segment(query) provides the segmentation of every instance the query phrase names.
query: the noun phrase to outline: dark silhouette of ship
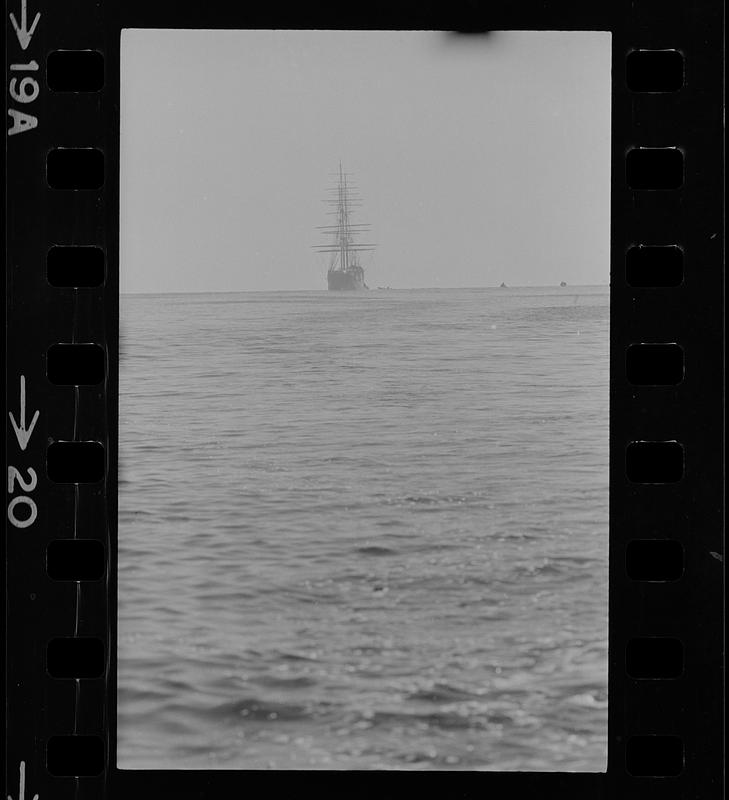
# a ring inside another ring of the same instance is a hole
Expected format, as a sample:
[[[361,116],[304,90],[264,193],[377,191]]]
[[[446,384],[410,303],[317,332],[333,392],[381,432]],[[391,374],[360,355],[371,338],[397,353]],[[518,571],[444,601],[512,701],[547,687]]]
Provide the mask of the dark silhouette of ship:
[[[318,226],[325,235],[331,237],[329,243],[313,246],[318,252],[330,254],[331,258],[327,274],[328,290],[362,290],[370,288],[366,285],[364,270],[359,260],[359,253],[373,250],[376,245],[369,243],[361,243],[356,240],[357,236],[369,230],[368,224],[352,222],[353,210],[361,206],[361,198],[355,193],[356,188],[348,180],[349,175],[344,172],[340,161],[337,184],[329,190],[329,195],[325,202],[332,208],[328,213],[337,217],[334,225]]]

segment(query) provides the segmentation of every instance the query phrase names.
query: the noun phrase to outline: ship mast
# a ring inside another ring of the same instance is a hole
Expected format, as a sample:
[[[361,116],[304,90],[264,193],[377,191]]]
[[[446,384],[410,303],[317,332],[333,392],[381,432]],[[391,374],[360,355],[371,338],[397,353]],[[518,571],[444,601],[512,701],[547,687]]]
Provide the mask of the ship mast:
[[[329,190],[330,197],[325,202],[334,209],[327,213],[336,216],[336,225],[318,226],[323,233],[331,235],[333,239],[329,244],[313,246],[318,252],[331,254],[333,258],[330,269],[346,272],[350,268],[358,265],[358,253],[375,249],[375,244],[355,242],[356,236],[369,230],[369,225],[361,223],[352,223],[350,219],[352,210],[360,205],[360,198],[355,192],[356,187],[349,183],[348,176],[344,171],[340,160],[336,186]]]
[[[341,253],[340,259],[340,263],[345,272],[348,267],[348,251],[347,228],[347,203],[346,180],[343,174],[341,160],[339,166],[339,233]]]

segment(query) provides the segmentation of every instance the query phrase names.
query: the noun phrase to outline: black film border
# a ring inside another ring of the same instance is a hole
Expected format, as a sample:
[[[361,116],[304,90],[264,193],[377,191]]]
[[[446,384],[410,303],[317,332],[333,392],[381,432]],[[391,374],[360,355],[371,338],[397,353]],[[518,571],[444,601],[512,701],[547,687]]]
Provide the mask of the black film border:
[[[46,0],[9,0],[6,7],[8,109],[7,166],[7,493],[6,554],[8,795],[45,798],[156,796],[211,798],[242,791],[254,777],[274,793],[291,784],[329,796],[398,796],[428,789],[449,796],[476,797],[485,792],[532,791],[548,797],[720,797],[722,789],[723,410],[723,158],[722,129],[723,5],[715,0],[683,5],[651,1],[591,4],[521,3],[518,9],[484,2],[369,4],[366,9],[201,7],[171,3],[77,1],[72,7]],[[610,616],[608,773],[602,774],[530,773],[291,773],[120,771],[114,766],[116,711],[116,521],[118,356],[119,66],[120,30],[128,27],[458,29],[468,34],[504,29],[611,30],[613,43],[611,253]]]

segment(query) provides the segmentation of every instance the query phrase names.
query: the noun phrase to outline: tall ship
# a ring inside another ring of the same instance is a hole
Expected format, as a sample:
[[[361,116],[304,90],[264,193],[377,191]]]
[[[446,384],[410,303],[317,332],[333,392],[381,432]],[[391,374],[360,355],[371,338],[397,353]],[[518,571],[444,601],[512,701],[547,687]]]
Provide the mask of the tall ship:
[[[314,250],[330,255],[327,277],[328,289],[333,291],[346,290],[364,290],[369,288],[366,283],[364,269],[360,262],[360,253],[374,250],[375,244],[358,242],[358,237],[369,231],[369,224],[352,222],[354,210],[361,207],[361,198],[357,192],[357,188],[350,180],[351,176],[344,172],[340,161],[335,185],[330,188],[325,202],[329,208],[328,215],[336,218],[333,224],[317,227],[328,240],[325,244],[315,245]]]

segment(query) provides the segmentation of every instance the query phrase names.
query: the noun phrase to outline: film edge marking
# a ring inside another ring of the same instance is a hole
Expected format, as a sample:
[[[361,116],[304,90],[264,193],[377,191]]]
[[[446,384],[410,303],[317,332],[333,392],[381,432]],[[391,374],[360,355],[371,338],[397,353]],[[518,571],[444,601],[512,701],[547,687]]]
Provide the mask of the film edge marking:
[[[36,12],[34,19],[28,29],[28,17],[27,0],[21,0],[20,17],[20,25],[13,12],[9,12],[9,18],[22,51],[25,52],[29,46],[41,16],[40,12]],[[29,104],[36,100],[40,93],[40,86],[37,80],[30,76],[19,78],[14,76],[9,81],[8,90],[12,100],[21,104]],[[8,137],[34,129],[38,126],[38,117],[16,108],[8,108],[8,113],[12,120],[12,125],[7,132]],[[9,68],[10,72],[27,71],[36,72],[39,68],[38,64],[34,59],[26,63],[12,63]]]
[[[19,783],[18,800],[25,800],[25,761],[21,760],[19,767]],[[35,793],[33,796],[33,800],[39,800],[39,794]],[[12,795],[8,794],[8,800],[13,800]]]
[[[37,474],[33,467],[27,466],[28,479],[26,484],[19,469],[13,465],[8,464],[8,495],[14,495],[16,479],[23,492],[28,493],[15,496],[8,502],[7,513],[8,519],[13,526],[20,529],[28,528],[34,523],[37,517],[37,506],[35,502],[29,495],[37,487]],[[20,399],[19,422],[15,419],[12,411],[7,412],[21,452],[25,452],[41,412],[37,409],[31,419],[30,426],[26,428],[26,397],[25,376],[21,374],[20,379]],[[24,519],[19,519],[15,513],[16,507],[22,504],[28,505],[30,515]]]

